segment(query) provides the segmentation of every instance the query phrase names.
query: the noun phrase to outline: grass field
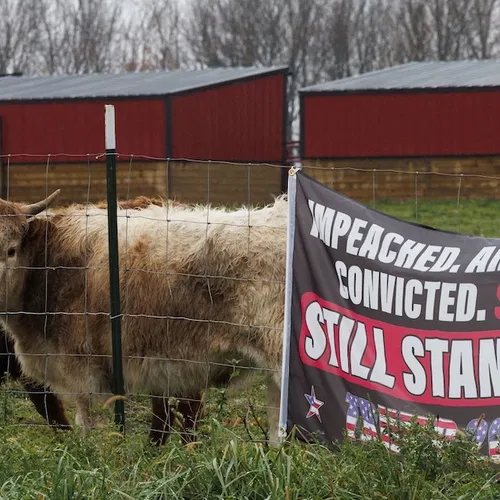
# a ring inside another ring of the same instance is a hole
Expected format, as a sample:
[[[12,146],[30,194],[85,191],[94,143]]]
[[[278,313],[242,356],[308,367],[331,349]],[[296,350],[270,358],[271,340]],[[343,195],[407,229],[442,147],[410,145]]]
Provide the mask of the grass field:
[[[0,499],[204,499],[366,499],[489,499],[500,498],[500,487],[494,466],[481,457],[471,442],[461,437],[452,443],[442,443],[441,449],[435,448],[431,431],[415,426],[402,435],[400,456],[393,455],[379,441],[361,445],[345,441],[338,452],[329,451],[318,445],[304,445],[295,440],[279,449],[267,449],[261,442],[264,436],[261,426],[265,426],[264,389],[261,378],[257,380],[248,393],[229,397],[224,390],[211,390],[208,396],[208,411],[197,442],[183,446],[176,436],[161,450],[147,443],[149,408],[147,399],[137,398],[127,402],[127,431],[125,436],[116,433],[112,426],[105,425],[95,430],[84,440],[77,430],[69,432],[55,432],[47,428],[30,403],[19,391],[21,385],[6,383],[0,392]],[[419,222],[443,229],[490,237],[500,236],[499,201],[462,200],[457,210],[457,202],[377,203],[376,209],[407,220]],[[97,409],[105,423],[113,420],[109,409]]]
[[[374,208],[382,212],[409,221],[428,225],[440,229],[478,236],[489,237],[500,237],[500,200],[474,199],[470,200],[462,199],[458,205],[456,200],[431,201],[405,202],[395,202],[385,201],[376,203]]]

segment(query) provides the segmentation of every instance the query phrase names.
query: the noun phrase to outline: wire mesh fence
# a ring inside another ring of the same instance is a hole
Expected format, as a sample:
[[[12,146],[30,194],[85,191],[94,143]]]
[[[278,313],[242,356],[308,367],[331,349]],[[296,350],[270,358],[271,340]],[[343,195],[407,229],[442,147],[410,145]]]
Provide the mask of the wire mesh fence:
[[[216,414],[221,421],[239,425],[245,434],[264,431],[263,416],[267,406],[260,394],[262,387],[252,387],[250,391],[258,395],[249,401],[239,396],[240,409],[230,412],[225,402],[227,385],[244,372],[279,372],[278,344],[281,339],[279,313],[268,307],[264,318],[250,294],[250,290],[272,294],[273,302],[280,303],[279,293],[284,279],[284,267],[278,265],[272,276],[266,276],[265,267],[254,277],[251,269],[259,259],[261,247],[276,238],[279,251],[276,258],[280,259],[287,224],[283,216],[274,222],[270,208],[259,210],[228,208],[207,205],[189,206],[165,199],[132,198],[128,188],[119,205],[118,224],[122,307],[123,363],[127,393],[127,429],[131,432],[149,420],[153,439],[164,440],[165,423],[180,427],[174,417],[183,417],[188,429],[199,419],[202,399],[208,415]],[[9,336],[4,336],[6,369],[18,381],[4,387],[4,423],[16,422],[15,408],[21,394],[34,389],[18,379],[21,367],[12,368],[13,363],[21,363],[23,373],[35,382],[37,391],[31,398],[52,425],[66,425],[75,420],[85,428],[95,425],[88,409],[97,408],[113,395],[112,383],[109,288],[106,203],[90,204],[90,194],[94,187],[91,173],[82,189],[88,200],[78,204],[41,205],[35,210],[11,203],[9,173],[12,165],[10,156],[6,163],[6,201],[2,203],[2,234],[4,317]],[[49,184],[54,155],[49,155],[45,164],[46,181],[36,198],[49,197],[53,189]],[[259,343],[266,342],[264,335],[264,331],[275,339],[267,364],[252,362],[265,351]],[[126,184],[131,187],[135,164],[132,157],[127,163],[129,175]],[[69,419],[63,417],[56,396],[68,405]],[[31,413],[28,422],[21,421],[18,425],[44,425]],[[206,184],[210,186],[210,166],[208,162]],[[254,243],[253,233],[264,241]],[[253,165],[242,165],[248,173]],[[218,244],[228,238],[229,246]],[[40,385],[53,391],[43,393]],[[207,203],[212,192],[207,189]],[[16,342],[14,358],[12,339]],[[10,247],[17,249],[11,256]]]
[[[155,442],[163,442],[171,434],[186,441],[202,436],[217,421],[244,439],[269,440],[277,430],[281,361],[286,242],[286,197],[280,196],[282,172],[289,166],[117,155],[117,173],[120,318],[125,389],[126,433],[148,433]],[[108,228],[104,156],[98,153],[85,155],[51,154],[29,165],[30,155],[6,155],[1,158],[4,170],[0,208],[0,297],[2,320],[0,368],[9,375],[1,388],[0,425],[82,427],[89,432],[112,421],[109,406],[114,401],[108,251]],[[500,177],[459,173],[372,169],[341,168],[304,164],[304,171],[341,192],[347,171],[360,187],[360,201],[374,208],[413,221],[455,231],[500,236],[500,227],[493,215],[500,205],[494,194]],[[434,178],[446,186],[447,199],[424,195],[423,186]],[[396,175],[403,188],[387,197],[387,175]],[[35,204],[58,189],[62,192],[50,203]],[[489,192],[479,187],[488,182]],[[356,189],[347,194],[356,199]],[[71,165],[69,175],[63,166]]]

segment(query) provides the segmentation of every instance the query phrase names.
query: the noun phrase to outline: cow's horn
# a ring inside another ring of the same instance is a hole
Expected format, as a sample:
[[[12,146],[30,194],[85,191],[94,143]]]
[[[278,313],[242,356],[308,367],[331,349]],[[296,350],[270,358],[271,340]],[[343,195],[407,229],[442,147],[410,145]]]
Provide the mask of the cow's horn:
[[[25,215],[32,216],[36,215],[40,213],[48,207],[58,195],[60,192],[60,188],[43,200],[33,204],[22,206],[22,210]]]

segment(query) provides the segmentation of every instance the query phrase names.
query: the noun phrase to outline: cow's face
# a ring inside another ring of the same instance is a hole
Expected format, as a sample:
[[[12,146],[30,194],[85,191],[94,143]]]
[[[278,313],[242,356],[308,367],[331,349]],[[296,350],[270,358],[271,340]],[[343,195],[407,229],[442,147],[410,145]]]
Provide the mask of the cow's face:
[[[46,199],[33,205],[24,205],[0,200],[0,310],[7,310],[16,303],[16,298],[23,291],[23,283],[29,261],[28,253],[29,249],[23,247],[23,239],[29,230],[30,219],[47,208],[60,191],[57,191]]]
[[[28,220],[22,209],[19,205],[0,200],[0,288],[4,287],[7,271],[18,267],[20,258],[22,240],[28,228]]]

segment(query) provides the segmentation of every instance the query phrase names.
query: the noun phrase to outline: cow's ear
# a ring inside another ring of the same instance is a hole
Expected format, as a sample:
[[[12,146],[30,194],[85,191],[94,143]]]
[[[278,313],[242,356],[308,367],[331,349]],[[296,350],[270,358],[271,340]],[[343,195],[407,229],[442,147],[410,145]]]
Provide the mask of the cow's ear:
[[[23,249],[30,249],[31,252],[34,249],[44,249],[47,242],[47,232],[49,229],[48,224],[50,224],[50,220],[43,218],[32,217],[25,220],[25,222],[22,227],[21,245]]]
[[[23,206],[22,209],[23,214],[29,217],[37,215],[50,206],[50,205],[59,194],[60,192],[60,188],[43,200],[33,204]]]

